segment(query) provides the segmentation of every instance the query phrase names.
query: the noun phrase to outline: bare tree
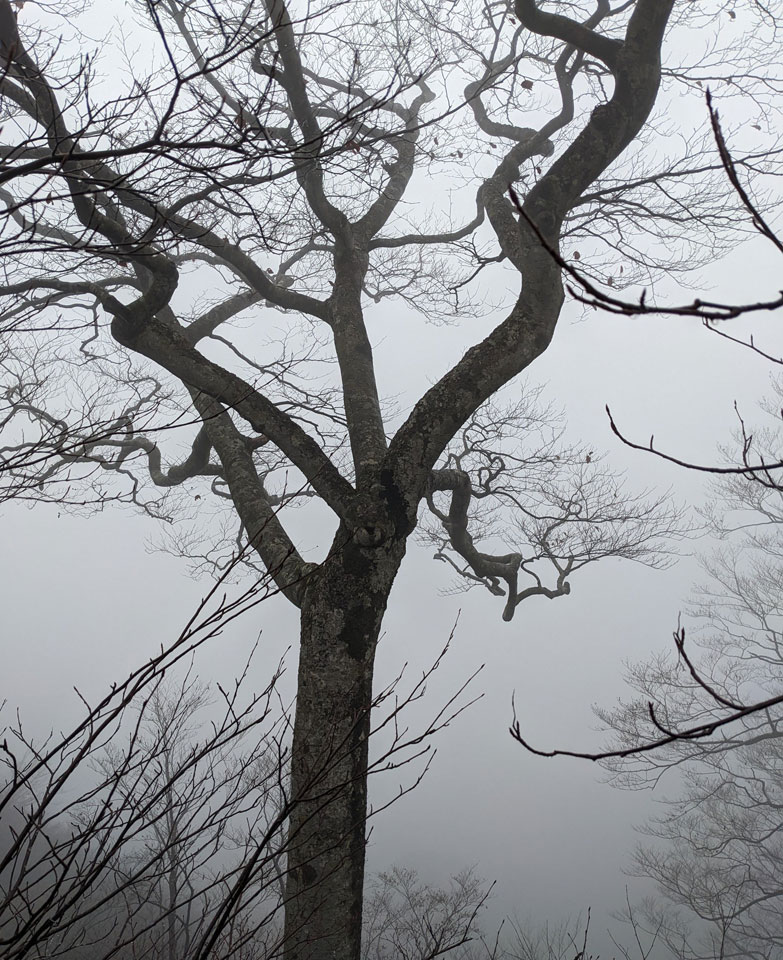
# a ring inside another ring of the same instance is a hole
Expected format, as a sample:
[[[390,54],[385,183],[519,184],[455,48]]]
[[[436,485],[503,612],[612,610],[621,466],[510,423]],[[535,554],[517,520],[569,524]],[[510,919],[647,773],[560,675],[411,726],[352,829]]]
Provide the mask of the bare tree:
[[[762,405],[776,426],[750,430],[735,400],[738,427],[734,437],[738,451],[723,450],[724,464],[697,464],[656,448],[653,435],[646,445],[627,438],[618,427],[608,406],[606,410],[612,432],[627,446],[690,470],[720,478],[712,502],[705,508],[710,532],[723,539],[738,531],[727,528],[723,513],[750,513],[749,525],[756,528],[755,513],[773,527],[780,520],[776,503],[783,488],[778,437],[783,408],[768,400]],[[515,716],[511,729],[512,736],[528,751],[543,757],[565,756],[596,761],[613,761],[655,753],[660,748],[702,740],[739,722],[767,715],[783,703],[783,693],[747,699],[728,695],[710,679],[711,663],[703,671],[686,649],[685,629],[678,625],[673,637],[678,660],[687,668],[692,689],[711,704],[705,720],[698,709],[691,718],[683,714],[675,727],[666,722],[653,697],[644,703],[642,727],[648,723],[644,737],[623,736],[612,748],[589,752],[566,749],[545,750],[531,744],[525,737]],[[591,306],[626,315],[665,314],[701,318],[707,331],[750,351],[777,367],[783,366],[783,358],[761,348],[752,335],[747,339],[730,334],[721,322],[753,313],[775,310],[783,306],[781,298],[751,303],[723,303],[699,298],[686,305],[668,306],[648,301],[645,289],[637,302],[625,299],[598,288],[582,269],[566,262],[557,251],[548,246],[539,232],[540,239],[552,257],[576,285],[567,287],[578,300]],[[729,554],[719,553],[704,563],[717,585],[699,610],[699,616],[721,618],[727,594],[735,599],[730,614],[738,621],[723,624],[728,636],[747,635],[749,618],[759,630],[769,625],[766,616],[777,599],[761,601],[746,576],[741,586],[735,566],[736,556],[744,552],[736,542]],[[713,134],[724,171],[755,231],[783,253],[783,244],[742,181],[739,164],[728,148],[717,110],[708,89],[707,102]],[[768,554],[778,553],[767,537],[748,536],[746,546],[756,551],[755,573],[761,592],[767,591],[778,573],[769,566]],[[773,379],[774,393],[780,398],[783,382]],[[514,192],[511,197],[523,218],[524,212]],[[646,684],[637,677],[633,678],[641,690]]]
[[[169,681],[160,685],[137,707],[146,715],[133,744],[137,755],[130,764],[117,736],[94,761],[99,783],[116,783],[115,797],[126,810],[145,808],[137,828],[123,836],[105,877],[90,898],[103,901],[82,937],[95,942],[95,956],[108,956],[115,952],[172,960],[193,956],[225,899],[236,871],[255,858],[254,880],[246,889],[247,905],[234,911],[211,953],[218,958],[237,955],[273,956],[281,939],[279,878],[285,843],[286,755],[285,720],[273,724],[251,739],[249,726],[229,743],[214,737],[215,726],[209,724],[209,690],[189,674],[176,687]],[[94,800],[73,812],[87,832],[95,828]],[[72,939],[77,925],[70,922],[65,928]],[[198,730],[213,727],[203,742]],[[234,707],[235,724],[242,725]],[[44,949],[53,950],[50,939]]]
[[[766,709],[744,714],[706,738],[679,737],[657,751],[610,764],[614,779],[622,786],[638,788],[657,783],[668,770],[677,771],[676,786],[662,813],[647,824],[644,831],[659,841],[637,850],[633,870],[654,879],[668,900],[709,924],[705,943],[689,951],[695,956],[778,958],[783,955],[783,928],[781,921],[783,846],[780,817],[783,781],[783,740],[781,736],[781,694],[783,686],[783,612],[781,586],[783,575],[783,487],[766,473],[755,471],[716,478],[705,518],[719,546],[703,559],[706,581],[696,589],[688,614],[697,629],[688,664],[695,663],[702,684],[680,658],[665,655],[634,666],[629,678],[639,698],[598,715],[615,732],[619,746],[646,741],[660,732],[649,725],[649,702],[663,725],[675,732],[697,723],[706,726],[737,708],[764,698],[774,702]],[[780,460],[780,405],[783,387],[778,380],[775,394],[764,403],[765,423],[738,431],[736,442],[747,453],[749,435],[753,458],[770,463]],[[724,449],[726,462],[737,462],[736,448]]]
[[[262,691],[250,682],[251,659],[242,674],[211,704],[194,674],[194,657],[234,618],[246,613],[269,593],[255,585],[229,600],[215,589],[175,642],[108,692],[68,734],[31,738],[19,716],[0,730],[0,955],[9,960],[28,958],[103,960],[116,957],[203,960],[207,957],[269,960],[284,953],[286,934],[282,920],[287,860],[296,837],[288,828],[293,803],[290,786],[291,720],[276,691],[282,663]],[[413,734],[403,713],[422,697],[447,648],[420,677],[409,682],[401,675],[374,696],[375,730],[384,739],[366,774],[414,767],[398,797],[415,788],[429,765],[430,739],[472,703],[463,694],[470,679]],[[350,744],[334,744],[332,755],[321,757],[321,783],[309,784],[321,807],[329,804],[336,789],[331,769],[342,765]]]
[[[675,795],[662,801],[665,811],[641,828],[654,842],[636,849],[632,873],[656,881],[662,899],[648,898],[635,908],[629,901],[622,916],[639,944],[643,935],[676,958],[780,957],[783,953],[783,929],[780,923],[780,866],[781,704],[783,610],[781,606],[781,432],[783,381],[773,375],[773,393],[762,404],[763,423],[749,423],[735,402],[737,421],[733,445],[722,447],[722,463],[698,464],[622,434],[607,407],[611,429],[627,446],[713,477],[711,497],[703,511],[707,532],[721,544],[701,560],[708,579],[695,589],[687,615],[697,626],[695,643],[686,650],[684,626],[674,631],[675,655],[666,654],[632,665],[627,676],[638,697],[611,710],[597,709],[597,716],[615,735],[609,747],[595,752],[531,747],[516,721],[511,733],[529,750],[543,756],[563,755],[604,762],[617,786],[634,789],[658,786],[666,774],[675,776]],[[730,332],[722,321],[781,308],[781,298],[731,304],[700,298],[675,307],[647,300],[646,290],[636,302],[608,292],[551,249],[550,254],[571,278],[573,294],[584,303],[624,315],[663,313],[701,318],[708,331],[757,354],[777,369],[783,364],[782,357]],[[748,169],[731,154],[710,93],[706,94],[713,133],[724,169],[755,231],[781,252],[783,244],[742,177]]]
[[[467,580],[503,597],[506,620],[523,598],[566,596],[576,569],[608,555],[660,563],[678,520],[660,501],[624,496],[616,480],[596,469],[591,450],[563,455],[546,443],[526,449],[527,411],[484,406],[547,349],[565,301],[561,267],[549,253],[566,243],[596,250],[596,266],[630,278],[692,267],[721,248],[731,221],[718,160],[706,156],[710,137],[687,136],[682,155],[659,160],[651,117],[662,82],[686,90],[699,82],[699,68],[680,56],[661,68],[666,30],[710,30],[725,5],[653,0],[559,4],[553,13],[534,2],[455,4],[446,12],[422,0],[382,9],[369,1],[289,7],[282,1],[147,0],[130,5],[139,22],[98,86],[94,59],[68,58],[67,27],[43,11],[16,20],[10,0],[0,0],[4,138],[0,193],[7,210],[0,231],[6,273],[1,290],[9,354],[3,424],[10,437],[4,470],[14,491],[79,507],[128,500],[155,516],[195,521],[172,538],[174,548],[211,566],[228,563],[245,546],[302,614],[298,690],[290,782],[285,941],[290,960],[360,956],[369,735],[375,646],[392,585],[425,503],[438,529],[438,552]],[[503,261],[521,286],[494,329],[434,382],[403,417],[383,410],[367,321],[372,306],[395,299],[431,318],[452,319],[480,308],[470,286],[489,263]],[[745,35],[729,24],[704,59],[758,109],[775,109],[769,69],[776,20],[761,3],[743,5]],[[435,210],[408,205],[418,183],[459,176],[476,201],[476,214],[454,224],[445,203]],[[298,503],[329,514],[336,533],[318,562],[303,557],[284,523]],[[514,508],[519,539],[510,543],[492,523],[495,509]],[[191,425],[183,450],[172,427]],[[140,64],[136,43],[149,50],[149,64]],[[34,370],[59,370],[59,381]],[[521,212],[507,195],[515,187]]]
[[[396,867],[371,879],[365,902],[365,917],[363,943],[363,957],[367,960],[385,960],[392,957],[404,960],[430,960],[448,953],[455,958],[466,955],[462,948],[481,939],[479,917],[491,892],[491,887],[483,883],[470,869],[452,878],[448,888],[441,889],[429,886],[422,882],[415,870]]]
[[[277,709],[277,671],[263,690],[247,694],[243,676],[222,697],[197,735],[193,726],[207,704],[192,675],[193,658],[210,638],[269,594],[269,583],[239,592],[232,600],[213,590],[177,640],[111,690],[68,733],[33,739],[19,717],[2,727],[0,801],[0,951],[4,957],[86,957],[133,956],[146,950],[148,956],[192,956],[240,869],[253,865],[256,896],[274,891],[274,865],[285,835],[288,738],[286,716]],[[245,850],[229,850],[228,839],[238,823],[245,826]],[[257,939],[266,924],[258,922],[253,934]]]

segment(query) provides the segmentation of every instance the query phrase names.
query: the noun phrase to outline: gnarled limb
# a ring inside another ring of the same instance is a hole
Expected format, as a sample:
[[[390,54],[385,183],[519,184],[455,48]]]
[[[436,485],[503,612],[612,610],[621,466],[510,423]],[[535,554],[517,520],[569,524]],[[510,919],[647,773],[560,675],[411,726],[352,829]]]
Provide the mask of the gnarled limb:
[[[204,420],[204,431],[219,457],[229,493],[252,546],[256,550],[282,592],[299,607],[302,602],[308,573],[316,569],[316,565],[304,562],[279,520],[253,462],[253,450],[234,425],[227,412],[208,397],[194,393],[192,397],[194,405]]]
[[[671,540],[687,533],[681,517],[663,498],[623,494],[620,481],[600,464],[601,457],[586,448],[569,448],[561,442],[560,417],[550,408],[541,408],[535,393],[507,409],[492,404],[473,417],[449,452],[443,467],[432,472],[426,502],[438,525],[424,525],[428,541],[436,546],[436,558],[449,563],[468,587],[481,582],[491,593],[507,597],[502,617],[508,622],[519,604],[532,596],[558,597],[570,594],[570,577],[581,568],[610,556],[620,556],[656,567],[667,565]],[[511,550],[502,550],[514,534]],[[488,546],[476,546],[480,539]]]
[[[556,558],[550,558],[558,570],[557,583],[553,588],[545,587],[535,571],[524,568],[534,558],[526,558],[523,553],[511,553],[504,555],[494,555],[480,551],[475,547],[474,538],[468,530],[468,509],[473,495],[469,475],[456,470],[434,470],[427,502],[430,510],[441,522],[447,535],[449,546],[466,561],[469,571],[459,569],[445,552],[441,551],[435,554],[435,558],[449,562],[462,575],[483,583],[495,595],[505,595],[499,584],[500,579],[505,581],[507,599],[503,612],[503,619],[510,622],[517,604],[535,595],[545,596],[551,599],[570,594],[570,585],[567,579],[573,565],[570,559],[561,567]],[[451,491],[448,515],[436,508],[432,494],[437,491]],[[534,585],[519,590],[518,585],[520,571],[527,573],[536,581]]]
[[[506,319],[483,342],[471,348],[457,364],[424,394],[391,442],[387,464],[411,517],[432,467],[453,435],[477,408],[502,385],[525,369],[548,346],[564,299],[561,273],[528,224],[520,221],[517,236],[500,244],[522,275],[522,292]],[[652,108],[660,81],[660,45],[674,0],[639,0],[631,15],[619,52],[609,55],[615,86],[611,99],[595,109],[577,137],[532,188],[522,204],[526,214],[554,250],[558,245],[557,233],[568,211],[588,186],[613,161],[640,131]],[[567,41],[580,49],[577,38],[584,42],[586,52],[595,52],[592,30],[589,37],[574,22]],[[532,28],[562,30],[564,25],[538,18],[533,2],[525,6]],[[599,44],[604,56],[608,45]]]

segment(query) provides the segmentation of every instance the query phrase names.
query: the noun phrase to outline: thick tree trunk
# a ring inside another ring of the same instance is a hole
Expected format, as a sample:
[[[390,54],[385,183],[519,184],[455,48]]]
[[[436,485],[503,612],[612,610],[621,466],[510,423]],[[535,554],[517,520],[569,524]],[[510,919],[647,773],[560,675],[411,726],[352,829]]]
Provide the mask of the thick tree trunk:
[[[291,792],[293,807],[290,820],[285,926],[286,960],[360,960],[367,803],[367,769],[374,658],[377,640],[391,587],[405,551],[404,541],[395,540],[378,547],[360,547],[341,527],[329,558],[310,579],[303,604],[297,703],[293,742]]]

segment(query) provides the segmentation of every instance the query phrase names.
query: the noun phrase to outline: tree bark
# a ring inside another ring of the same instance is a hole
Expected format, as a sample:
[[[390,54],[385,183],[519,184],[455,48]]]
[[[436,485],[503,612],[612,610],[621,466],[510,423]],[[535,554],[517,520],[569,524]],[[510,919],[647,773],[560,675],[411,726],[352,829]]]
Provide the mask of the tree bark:
[[[292,753],[291,791],[285,921],[285,960],[360,960],[361,928],[366,830],[368,745],[375,650],[390,590],[405,551],[405,539],[395,538],[373,547],[361,547],[341,524],[328,560],[310,577],[303,602],[297,702]]]

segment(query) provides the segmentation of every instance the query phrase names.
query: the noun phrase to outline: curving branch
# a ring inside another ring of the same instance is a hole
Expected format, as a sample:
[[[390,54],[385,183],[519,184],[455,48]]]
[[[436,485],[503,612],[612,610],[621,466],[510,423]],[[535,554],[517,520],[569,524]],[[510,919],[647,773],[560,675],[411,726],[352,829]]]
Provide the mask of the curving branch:
[[[282,71],[275,71],[276,78],[287,93],[292,113],[308,145],[303,152],[304,161],[296,172],[313,210],[324,226],[335,235],[344,235],[348,221],[344,214],[328,200],[324,189],[323,176],[319,160],[323,137],[315,112],[307,94],[306,81],[289,12],[285,0],[265,0],[265,7],[276,38]]]
[[[510,729],[511,736],[529,752],[542,757],[551,758],[560,756],[597,761],[625,758],[658,751],[669,745],[683,742],[703,740],[712,737],[715,732],[751,716],[766,713],[776,707],[783,705],[783,694],[777,695],[745,705],[735,703],[722,696],[685,655],[685,628],[679,628],[673,635],[679,655],[687,665],[690,674],[699,687],[708,693],[718,707],[728,708],[730,712],[723,716],[677,730],[673,730],[659,718],[653,702],[648,703],[648,717],[657,735],[653,735],[644,742],[626,747],[592,752],[585,752],[560,749],[545,750],[535,747],[522,735],[521,726],[515,715]]]
[[[227,412],[208,397],[192,393],[194,406],[204,420],[203,429],[219,458],[230,495],[250,543],[272,575],[281,592],[297,606],[301,606],[308,573],[316,569],[316,565],[304,562],[282,525],[253,462],[253,449],[233,424]]]
[[[780,480],[773,474],[783,469],[783,460],[762,461],[753,464],[750,459],[753,442],[752,435],[745,434],[743,440],[742,465],[732,466],[702,465],[681,459],[657,449],[654,444],[654,435],[646,445],[634,442],[624,435],[618,427],[608,406],[605,407],[611,430],[623,444],[633,449],[652,454],[658,458],[689,470],[718,475],[734,475],[752,478],[773,489],[780,489]]]
[[[559,267],[542,247],[536,234],[522,221],[516,237],[500,244],[522,275],[522,293],[507,317],[483,342],[471,348],[457,364],[425,393],[390,443],[388,468],[412,514],[436,461],[456,431],[491,394],[528,366],[549,344],[563,300],[563,287]],[[620,50],[610,57],[616,87],[609,101],[595,109],[581,132],[531,189],[523,204],[527,215],[552,247],[557,247],[557,233],[566,215],[594,179],[610,165],[641,130],[654,104],[660,80],[660,44],[674,0],[639,0],[631,15]],[[527,4],[527,13],[541,30],[554,29],[552,21],[538,19],[535,4]],[[510,173],[503,187],[504,194],[515,177]],[[493,214],[485,200],[490,220]]]
[[[545,587],[535,571],[525,568],[531,561],[521,553],[494,555],[480,551],[475,547],[474,536],[468,531],[469,508],[473,495],[470,477],[465,473],[451,468],[433,471],[427,502],[430,512],[440,520],[447,535],[450,547],[467,563],[469,570],[462,570],[453,563],[447,553],[438,550],[434,558],[448,562],[461,574],[484,584],[492,594],[508,597],[502,615],[504,621],[510,622],[519,603],[533,596],[544,596],[550,599],[570,594],[570,585],[567,578],[573,566],[572,561],[567,561],[561,566],[554,557],[548,557],[558,570],[557,582],[553,588]],[[435,506],[433,495],[437,491],[449,491],[451,495],[448,513],[444,513]],[[533,577],[536,583],[520,590],[518,584],[520,570]],[[505,582],[505,591],[500,585],[500,580]]]
[[[435,99],[435,94],[423,80],[419,82],[420,92],[406,112],[404,130],[388,139],[397,155],[393,163],[386,165],[387,181],[385,186],[368,210],[357,222],[356,229],[364,238],[374,238],[387,222],[396,209],[403,196],[413,174],[417,154],[416,145],[421,125],[421,113],[424,106]]]
[[[613,73],[618,69],[623,42],[598,33],[591,27],[600,19],[610,14],[609,0],[599,0],[592,24],[583,24],[563,15],[550,13],[542,11],[535,0],[515,0],[514,8],[521,24],[538,35],[552,37],[563,41],[576,49],[605,63]]]
[[[507,597],[502,619],[510,621],[518,604],[536,595],[553,599],[571,593],[570,577],[581,568],[609,557],[621,557],[659,568],[668,565],[672,541],[689,533],[678,511],[663,499],[627,495],[620,480],[603,467],[595,451],[563,446],[558,415],[549,407],[538,406],[538,391],[505,408],[492,404],[474,416],[447,453],[445,466],[432,472],[426,499],[430,514],[437,520],[437,526],[425,528],[427,541],[436,545],[435,558],[450,564],[468,586],[482,584],[494,595]],[[507,543],[513,534],[514,548],[503,552],[477,546],[477,541]],[[448,494],[447,507],[442,506],[438,494]]]

